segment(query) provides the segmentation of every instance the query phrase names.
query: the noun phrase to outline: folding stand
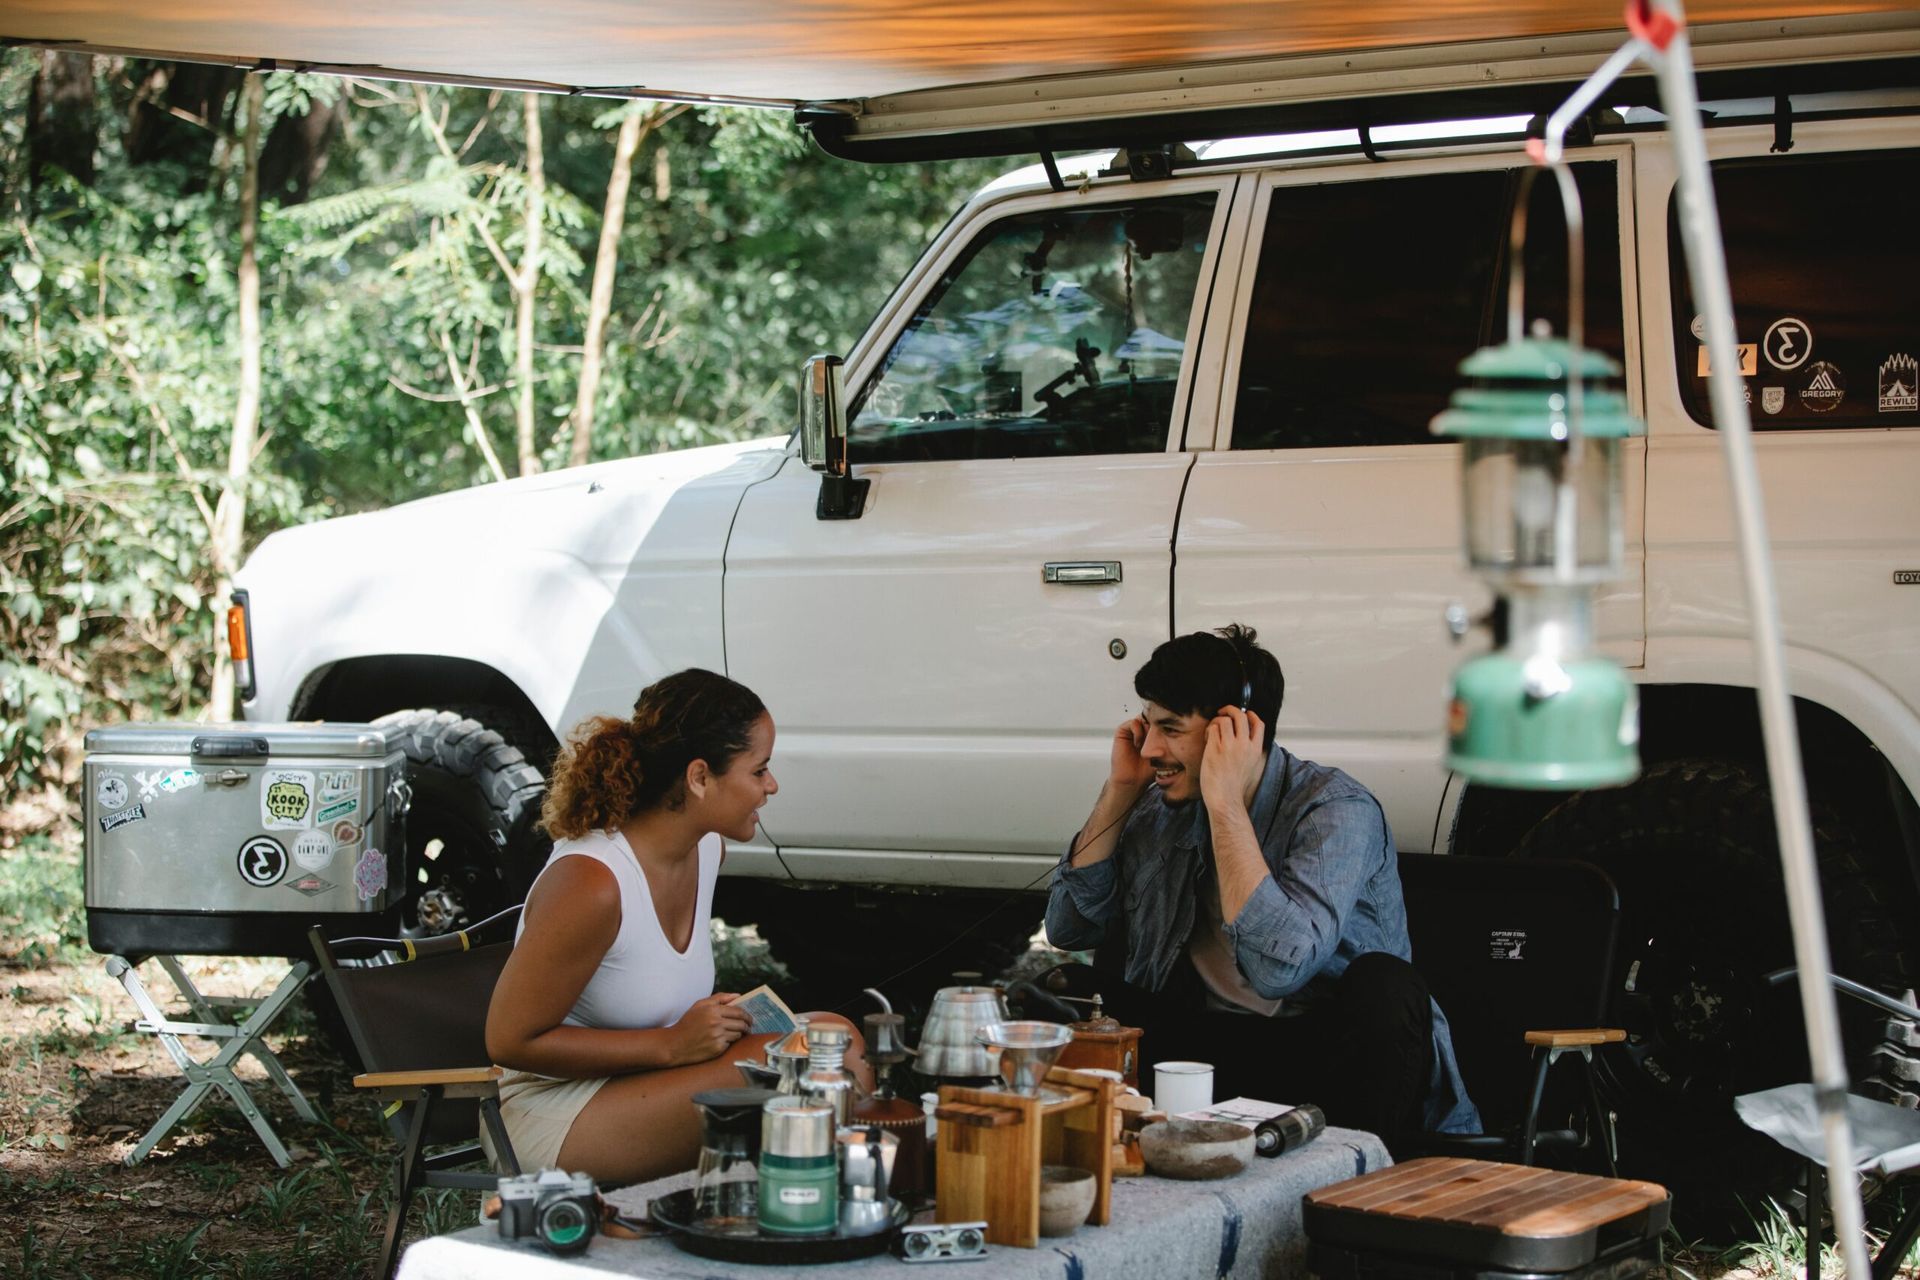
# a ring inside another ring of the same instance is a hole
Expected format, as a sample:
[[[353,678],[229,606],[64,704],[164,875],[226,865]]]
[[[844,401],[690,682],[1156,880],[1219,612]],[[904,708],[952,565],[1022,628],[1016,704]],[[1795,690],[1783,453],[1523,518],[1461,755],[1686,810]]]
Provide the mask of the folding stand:
[[[187,1081],[186,1088],[125,1159],[130,1166],[141,1162],[167,1133],[190,1115],[216,1086],[227,1094],[249,1122],[282,1169],[292,1162],[283,1144],[232,1068],[242,1055],[251,1054],[288,1097],[302,1120],[317,1121],[319,1116],[261,1038],[312,972],[308,962],[297,962],[265,998],[208,996],[199,992],[173,955],[155,956],[200,1022],[170,1020],[140,981],[134,964],[116,954],[106,960],[107,972],[121,983],[144,1016],[131,1029],[158,1036]],[[193,1058],[180,1040],[184,1035],[226,1042],[216,1055],[204,1064]],[[248,1007],[253,1010],[237,1023],[231,1014]]]

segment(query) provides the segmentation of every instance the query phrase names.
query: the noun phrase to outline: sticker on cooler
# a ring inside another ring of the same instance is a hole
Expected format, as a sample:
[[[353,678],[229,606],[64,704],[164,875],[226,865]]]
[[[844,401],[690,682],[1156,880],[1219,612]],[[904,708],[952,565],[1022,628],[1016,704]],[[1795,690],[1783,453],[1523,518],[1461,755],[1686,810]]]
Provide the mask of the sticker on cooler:
[[[130,797],[126,781],[123,775],[110,773],[101,775],[96,784],[95,802],[102,808],[109,810],[118,810],[124,807]]]
[[[293,861],[306,871],[319,871],[331,863],[335,855],[335,843],[328,832],[320,830],[302,831],[292,844]]]
[[[261,808],[262,826],[268,830],[302,829],[312,826],[314,821],[315,774],[311,771],[295,770],[267,770],[263,776]]]
[[[331,835],[334,843],[341,846],[352,846],[357,844],[361,835],[361,829],[351,821],[342,820],[332,824]]]
[[[388,875],[386,858],[378,850],[369,848],[360,858],[355,866],[354,877],[355,892],[360,901],[367,902],[377,897],[387,889]]]
[[[324,825],[355,816],[359,812],[360,804],[358,797],[353,797],[326,803],[322,803],[315,817],[315,823]]]
[[[164,794],[174,794],[198,786],[201,781],[201,775],[193,768],[180,768],[167,773],[158,779],[158,789]]]
[[[129,809],[124,809],[111,815],[103,816],[99,819],[103,834],[128,824],[144,820],[147,816],[143,805],[136,805]]]
[[[1878,377],[1878,411],[1882,413],[1920,411],[1920,367],[1913,356],[1904,353],[1891,355],[1880,367]]]
[[[288,857],[285,847],[269,836],[256,836],[243,843],[235,859],[240,877],[253,887],[266,888],[278,883],[285,875],[288,868]]]
[[[1802,402],[1811,412],[1826,413],[1831,411],[1843,401],[1845,392],[1845,379],[1838,367],[1829,362],[1819,361],[1809,366],[1809,382],[1799,393]]]
[[[1804,321],[1793,317],[1783,317],[1772,324],[1767,330],[1761,344],[1769,364],[1783,372],[1799,368],[1811,355],[1813,344],[1811,331]]]
[[[319,800],[324,803],[350,796],[357,796],[359,791],[358,776],[354,770],[330,770],[319,773]]]
[[[309,874],[288,883],[288,887],[309,897],[314,897],[329,891],[336,887],[331,883],[314,874]]]

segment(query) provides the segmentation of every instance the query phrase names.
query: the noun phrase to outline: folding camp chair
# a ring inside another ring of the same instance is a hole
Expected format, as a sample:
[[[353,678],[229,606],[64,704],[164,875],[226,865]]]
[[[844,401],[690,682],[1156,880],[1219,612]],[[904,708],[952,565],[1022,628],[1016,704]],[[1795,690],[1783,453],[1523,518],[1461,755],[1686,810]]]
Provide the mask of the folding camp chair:
[[[387,1223],[378,1276],[384,1280],[394,1271],[403,1224],[415,1192],[422,1186],[492,1191],[499,1175],[490,1169],[462,1169],[486,1157],[477,1139],[482,1123],[506,1172],[520,1172],[497,1105],[500,1069],[490,1064],[485,1045],[485,1023],[492,992],[512,948],[511,933],[519,914],[517,907],[472,929],[425,939],[343,939],[329,943],[316,927],[308,934],[321,971],[365,1069],[353,1082],[385,1105],[384,1116],[402,1148],[395,1165],[395,1192]],[[475,946],[475,934],[505,932],[507,941]],[[457,1148],[427,1154],[427,1147],[462,1142]]]
[[[1580,861],[1402,854],[1400,868],[1415,964],[1447,1018],[1464,1081],[1483,1118],[1484,1135],[1418,1134],[1395,1141],[1411,1149],[1451,1154],[1498,1153],[1529,1166],[1542,1146],[1586,1148],[1598,1141],[1608,1173],[1617,1174],[1611,1117],[1598,1098],[1591,1065],[1596,1047],[1625,1040],[1625,1031],[1604,1026],[1620,914],[1617,888],[1600,868]],[[1579,1064],[1584,1096],[1570,1109],[1546,1098],[1550,1069],[1564,1059]],[[1542,1110],[1567,1114],[1585,1109],[1585,1132],[1569,1127],[1541,1131]]]

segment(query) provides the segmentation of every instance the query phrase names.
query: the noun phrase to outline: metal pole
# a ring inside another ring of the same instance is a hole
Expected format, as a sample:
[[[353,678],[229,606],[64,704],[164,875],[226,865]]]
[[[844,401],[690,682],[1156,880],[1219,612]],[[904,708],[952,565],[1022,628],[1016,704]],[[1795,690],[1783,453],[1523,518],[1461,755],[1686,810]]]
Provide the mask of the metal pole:
[[[1680,225],[1694,297],[1703,314],[1710,364],[1710,398],[1727,466],[1753,633],[1762,726],[1816,1096],[1822,1118],[1836,1232],[1850,1280],[1869,1280],[1864,1218],[1845,1103],[1848,1082],[1835,996],[1829,981],[1830,958],[1798,737],[1787,679],[1778,606],[1749,416],[1737,359],[1732,301],[1682,8],[1678,0],[1653,0],[1654,7],[1680,25],[1650,56],[1676,157],[1681,210]],[[1817,1247],[1809,1243],[1808,1275],[1818,1277],[1820,1264]],[[1817,1224],[1809,1223],[1809,1242],[1817,1240]]]

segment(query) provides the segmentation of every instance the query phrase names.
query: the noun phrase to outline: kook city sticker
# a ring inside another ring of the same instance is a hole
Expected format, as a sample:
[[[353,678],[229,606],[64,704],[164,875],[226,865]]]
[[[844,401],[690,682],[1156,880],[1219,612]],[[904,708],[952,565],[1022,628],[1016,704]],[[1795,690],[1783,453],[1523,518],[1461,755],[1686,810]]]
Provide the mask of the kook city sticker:
[[[308,830],[300,833],[293,842],[292,855],[294,862],[306,871],[319,871],[331,863],[335,855],[335,845],[328,833],[322,830]]]
[[[263,888],[277,884],[285,875],[288,868],[287,850],[275,839],[265,836],[256,836],[244,842],[237,855],[237,866],[240,876],[251,886]]]
[[[262,826],[268,830],[303,829],[313,825],[315,774],[310,771],[288,770],[269,770],[264,773],[261,804]]]
[[[109,810],[118,810],[124,807],[129,798],[129,794],[126,780],[122,775],[109,773],[101,776],[96,785],[96,802],[101,808]]]
[[[355,892],[361,902],[373,900],[386,890],[388,880],[386,859],[377,849],[368,849],[357,862],[354,873]]]
[[[1829,362],[1819,361],[1809,366],[1809,383],[1799,392],[1802,403],[1811,411],[1817,413],[1829,413],[1843,401],[1845,392],[1845,379],[1838,367]]]
[[[320,808],[315,819],[317,823],[324,824],[354,816],[359,811],[359,799],[355,797],[324,804]]]
[[[1913,356],[1906,354],[1896,354],[1890,356],[1880,367],[1878,378],[1878,411],[1883,413],[1896,412],[1910,412],[1920,408],[1920,367]]]
[[[1785,401],[1785,388],[1774,386],[1762,387],[1761,398],[1761,406],[1768,415],[1778,415],[1784,407]]]
[[[1811,331],[1804,321],[1791,317],[1783,317],[1769,327],[1761,344],[1769,364],[1782,371],[1791,371],[1804,363],[1811,354],[1813,342]]]
[[[117,813],[101,817],[99,821],[103,833],[110,832],[122,826],[145,819],[147,816],[143,805],[136,805],[129,809],[124,809]]]

